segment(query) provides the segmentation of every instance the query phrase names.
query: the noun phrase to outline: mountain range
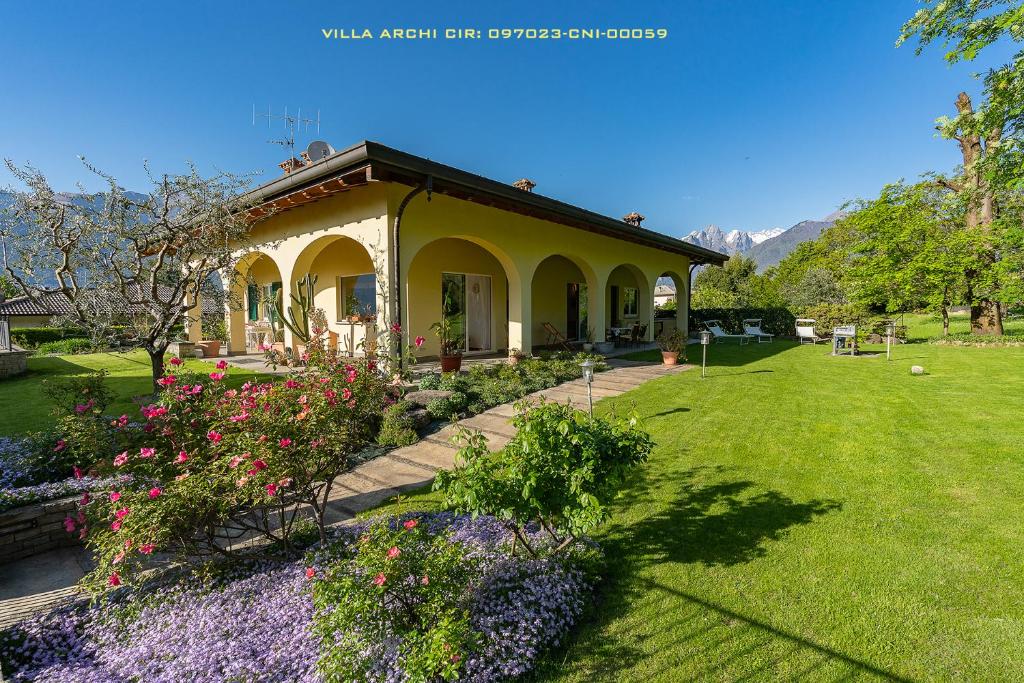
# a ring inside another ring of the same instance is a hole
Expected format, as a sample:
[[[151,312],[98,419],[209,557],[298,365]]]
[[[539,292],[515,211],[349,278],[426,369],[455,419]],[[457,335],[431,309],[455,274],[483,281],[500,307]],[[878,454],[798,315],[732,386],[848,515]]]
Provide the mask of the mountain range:
[[[816,239],[837,220],[844,215],[840,212],[836,212],[820,220],[807,220],[799,222],[787,229],[779,228],[748,232],[739,230],[724,231],[716,225],[710,225],[703,229],[694,231],[682,238],[686,242],[727,254],[742,254],[755,260],[760,271],[777,264],[797,247],[800,243]]]

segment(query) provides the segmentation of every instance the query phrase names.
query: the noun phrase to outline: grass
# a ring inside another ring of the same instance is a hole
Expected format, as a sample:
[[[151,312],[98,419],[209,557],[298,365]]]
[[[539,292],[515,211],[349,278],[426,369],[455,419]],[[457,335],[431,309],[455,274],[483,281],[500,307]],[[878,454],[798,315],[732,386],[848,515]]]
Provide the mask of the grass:
[[[942,337],[942,318],[937,314],[904,314],[904,321],[908,328],[908,338],[912,340],[921,340]],[[965,334],[970,333],[970,317],[968,313],[954,313],[950,315],[950,334]],[[1017,317],[1004,320],[1004,334],[1009,335],[1024,335],[1024,318]]]
[[[826,347],[778,343],[746,346],[711,346],[707,380],[696,370],[656,380],[620,397],[598,403],[599,410],[636,408],[658,443],[651,460],[629,481],[612,517],[595,535],[608,553],[608,574],[595,609],[571,643],[554,655],[536,678],[547,681],[816,680],[1021,680],[1024,670],[1019,654],[1024,632],[1024,506],[1022,495],[1024,426],[1018,400],[1024,389],[1024,349],[953,348],[918,344],[898,346],[892,363],[881,357],[831,358]],[[436,495],[422,492],[403,503],[404,508],[436,508]],[[910,365],[923,365],[927,375],[911,376]]]
[[[16,378],[0,381],[0,436],[21,434],[43,429],[52,424],[51,404],[44,394],[42,381],[64,377],[80,376],[102,369],[109,371],[107,383],[114,393],[115,399],[105,412],[116,415],[126,414],[133,418],[139,415],[139,403],[133,399],[153,393],[149,356],[141,350],[128,353],[100,353],[58,356],[33,356],[28,359],[29,372]],[[259,374],[233,368],[228,373],[228,382],[233,385],[239,385]],[[208,373],[215,369],[212,363],[192,359],[185,363],[184,370]]]

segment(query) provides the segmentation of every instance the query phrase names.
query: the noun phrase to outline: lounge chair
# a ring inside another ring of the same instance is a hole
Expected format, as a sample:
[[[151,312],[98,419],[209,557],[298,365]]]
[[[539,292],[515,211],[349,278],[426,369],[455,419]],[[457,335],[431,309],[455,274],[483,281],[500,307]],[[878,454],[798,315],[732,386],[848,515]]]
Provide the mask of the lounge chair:
[[[816,335],[814,328],[815,319],[796,319],[796,334],[801,344],[808,343],[814,344],[823,341],[828,341],[829,337],[820,337]]]
[[[751,335],[745,333],[739,334],[729,334],[724,331],[721,326],[721,321],[717,320],[708,320],[703,323],[707,330],[711,332],[715,340],[733,339],[737,339],[740,345],[747,344]]]
[[[761,325],[762,319],[745,319],[742,324],[744,332],[746,334],[757,338],[759,344],[763,339],[767,339],[770,344],[773,340],[773,335],[763,332]]]
[[[560,346],[566,351],[572,352],[572,350],[568,344],[567,338],[556,328],[550,322],[541,322],[542,326],[546,334],[545,346]]]

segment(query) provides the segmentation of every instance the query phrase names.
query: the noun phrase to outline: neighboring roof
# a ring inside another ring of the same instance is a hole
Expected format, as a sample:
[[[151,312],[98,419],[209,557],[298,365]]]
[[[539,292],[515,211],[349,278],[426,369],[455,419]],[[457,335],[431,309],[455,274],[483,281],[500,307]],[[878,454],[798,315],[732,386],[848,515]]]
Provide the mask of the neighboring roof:
[[[72,309],[69,300],[60,293],[55,292],[35,297],[39,303],[26,296],[13,298],[0,303],[0,316],[52,316],[70,313]],[[221,313],[221,308],[218,302],[207,297],[201,300],[203,313],[212,315]]]
[[[373,181],[396,182],[413,187],[425,184],[430,177],[433,192],[471,201],[688,256],[693,262],[722,264],[729,259],[727,255],[684,242],[679,239],[490,179],[369,141],[364,141],[253,189],[244,197],[250,202],[273,206],[277,210],[287,210]],[[263,212],[257,209],[252,212],[258,216]]]
[[[664,285],[658,285],[655,287],[654,294],[655,297],[660,296],[674,296],[676,292],[675,288],[672,286],[662,284]]]

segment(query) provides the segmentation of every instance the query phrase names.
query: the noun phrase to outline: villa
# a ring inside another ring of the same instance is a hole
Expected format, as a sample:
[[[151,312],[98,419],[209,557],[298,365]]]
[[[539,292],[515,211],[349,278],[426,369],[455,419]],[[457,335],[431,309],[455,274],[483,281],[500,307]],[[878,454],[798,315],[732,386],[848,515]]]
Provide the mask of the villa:
[[[297,281],[315,273],[314,304],[326,312],[331,333],[337,334],[341,352],[357,353],[362,341],[392,321],[399,321],[410,339],[421,334],[428,339],[418,353],[424,356],[438,355],[438,342],[428,330],[440,317],[445,296],[449,312],[460,313],[463,351],[467,354],[497,353],[509,349],[528,350],[553,343],[552,328],[568,341],[602,341],[637,330],[646,341],[654,339],[654,288],[660,277],[672,278],[681,303],[676,324],[685,334],[687,321],[685,302],[691,266],[723,263],[729,257],[642,227],[643,217],[633,212],[620,221],[533,192],[535,184],[525,178],[512,184],[496,181],[366,140],[336,153],[325,143],[281,164],[284,175],[252,191],[254,227],[237,266],[241,278],[231,278],[235,303],[227,313],[229,354],[245,353],[264,342],[274,312],[271,302],[280,295],[287,306]],[[192,342],[203,337],[199,322],[188,329]],[[283,344],[293,346],[291,335],[286,329]]]

